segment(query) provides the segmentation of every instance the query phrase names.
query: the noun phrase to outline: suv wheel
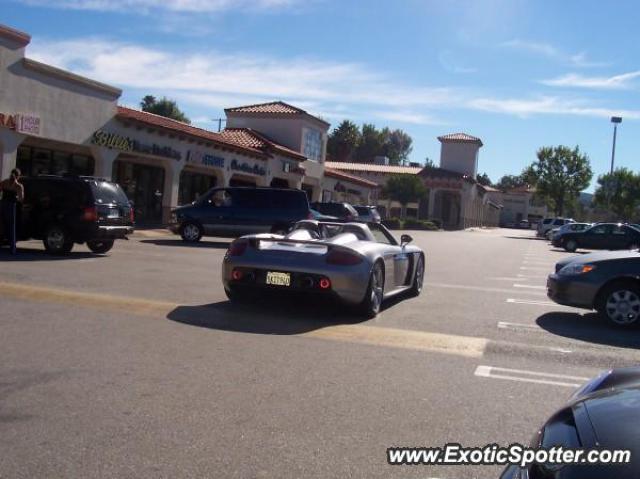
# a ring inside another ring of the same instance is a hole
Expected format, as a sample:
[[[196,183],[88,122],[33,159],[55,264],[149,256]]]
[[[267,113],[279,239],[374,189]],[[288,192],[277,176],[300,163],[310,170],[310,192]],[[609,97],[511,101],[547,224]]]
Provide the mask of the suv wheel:
[[[114,240],[94,240],[87,242],[87,247],[94,253],[98,254],[102,254],[106,253],[111,250],[114,244]]]
[[[568,239],[564,244],[564,249],[569,252],[575,252],[578,246],[576,241],[572,239]]]
[[[640,287],[632,282],[619,282],[608,287],[600,293],[596,308],[601,315],[615,325],[627,327],[638,323],[640,318]]]
[[[189,242],[198,242],[201,238],[203,236],[203,232],[202,228],[199,224],[192,222],[188,222],[182,225],[181,232],[181,236],[184,241]]]
[[[60,255],[67,254],[73,249],[73,242],[65,230],[61,226],[55,225],[49,227],[46,231],[43,241],[45,249],[49,254]]]

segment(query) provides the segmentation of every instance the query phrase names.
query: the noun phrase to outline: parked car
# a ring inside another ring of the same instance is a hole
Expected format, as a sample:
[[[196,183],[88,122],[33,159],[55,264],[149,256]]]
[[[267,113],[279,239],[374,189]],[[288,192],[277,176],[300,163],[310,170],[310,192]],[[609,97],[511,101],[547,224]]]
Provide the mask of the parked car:
[[[598,311],[602,317],[618,325],[627,326],[640,323],[640,251],[616,251],[612,252],[601,252],[569,257],[555,264],[555,273],[550,275],[547,280],[547,294],[549,298],[559,304]]]
[[[542,221],[538,223],[537,230],[537,235],[540,237],[546,237],[547,232],[555,228],[558,228],[566,224],[576,222],[570,218],[562,218],[558,217],[556,218],[544,218]]]
[[[551,232],[551,236],[549,239],[552,241],[558,238],[566,233],[573,232],[579,232],[584,231],[592,227],[594,225],[591,223],[568,223],[558,228],[554,228]]]
[[[600,223],[580,232],[569,232],[553,239],[553,245],[557,247],[561,247],[570,252],[575,252],[578,248],[591,249],[607,249],[611,250],[630,249],[637,249],[640,245],[640,231],[627,225],[611,223]]]
[[[530,229],[531,227],[531,226],[528,220],[523,220],[518,223],[518,228],[521,229]]]
[[[357,220],[359,216],[357,211],[351,204],[344,202],[315,202],[310,206],[314,209],[325,215],[336,217],[341,221],[349,222]]]
[[[640,461],[634,458],[640,457],[640,444],[638,440],[637,419],[640,414],[640,367],[631,367],[609,370],[588,382],[572,395],[567,404],[551,416],[534,436],[531,442],[530,447],[546,449],[557,446],[564,449],[577,448],[588,450],[597,449],[618,450],[622,449],[630,451],[630,461],[626,464],[535,464],[522,468],[518,466],[508,466],[501,475],[501,479],[600,479],[605,478],[628,479],[640,477]]]
[[[170,230],[180,235],[185,242],[197,242],[204,236],[236,237],[248,234],[271,232],[284,233],[296,222],[302,219],[312,218],[306,193],[300,190],[288,189],[241,187],[230,187],[226,188],[212,188],[192,204],[179,207],[172,211]]]
[[[354,206],[354,208],[358,214],[358,221],[361,221],[369,223],[381,223],[381,216],[377,210],[376,206]]]
[[[289,234],[283,235],[250,235],[235,240],[230,246],[223,260],[222,278],[226,294],[233,301],[251,300],[256,292],[262,291],[270,294],[285,293],[305,293],[334,298],[357,308],[360,314],[370,318],[377,315],[384,299],[403,292],[418,296],[422,289],[425,265],[425,255],[419,247],[408,244],[413,240],[409,235],[402,235],[399,243],[383,225],[375,223],[366,224],[358,222],[342,223],[307,220],[298,222]]]
[[[117,183],[93,177],[42,175],[35,177],[24,177],[23,181],[25,196],[18,215],[17,228],[17,236],[18,240],[41,239],[47,252],[56,255],[69,253],[75,244],[85,243],[92,252],[101,254],[109,251],[113,247],[115,239],[124,239],[133,232],[134,226],[133,210],[126,195]]]

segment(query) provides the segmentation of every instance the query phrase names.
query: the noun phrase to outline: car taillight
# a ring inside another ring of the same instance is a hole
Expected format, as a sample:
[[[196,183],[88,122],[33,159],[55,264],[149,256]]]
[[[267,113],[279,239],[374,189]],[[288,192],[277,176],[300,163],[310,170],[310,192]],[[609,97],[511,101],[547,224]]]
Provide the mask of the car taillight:
[[[333,250],[327,255],[326,260],[327,264],[349,266],[358,264],[362,262],[362,257],[356,254],[344,251],[337,250]]]
[[[132,223],[136,222],[135,221],[134,207],[130,207],[129,211],[130,221]]]
[[[97,208],[95,207],[85,207],[83,211],[83,220],[86,221],[97,221],[98,219],[98,215]]]
[[[249,244],[245,241],[234,241],[230,246],[227,252],[228,256],[242,256],[245,252],[248,245]]]

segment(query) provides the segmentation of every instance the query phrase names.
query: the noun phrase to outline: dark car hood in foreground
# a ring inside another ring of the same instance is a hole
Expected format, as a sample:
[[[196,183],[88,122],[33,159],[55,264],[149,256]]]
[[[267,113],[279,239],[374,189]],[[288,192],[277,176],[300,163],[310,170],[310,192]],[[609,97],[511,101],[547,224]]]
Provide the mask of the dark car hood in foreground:
[[[588,254],[571,256],[558,262],[557,264],[560,268],[570,263],[586,264],[601,261],[614,260],[631,259],[640,260],[640,253],[636,251],[620,250],[622,251],[607,251]]]

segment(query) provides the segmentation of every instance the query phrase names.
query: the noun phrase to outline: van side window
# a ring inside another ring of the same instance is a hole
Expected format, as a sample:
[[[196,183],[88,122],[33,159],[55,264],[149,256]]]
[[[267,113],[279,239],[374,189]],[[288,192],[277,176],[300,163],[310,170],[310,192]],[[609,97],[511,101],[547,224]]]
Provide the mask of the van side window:
[[[220,207],[231,207],[233,202],[228,190],[217,190],[209,197],[208,202],[211,206]]]

